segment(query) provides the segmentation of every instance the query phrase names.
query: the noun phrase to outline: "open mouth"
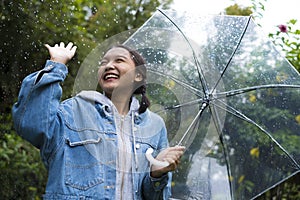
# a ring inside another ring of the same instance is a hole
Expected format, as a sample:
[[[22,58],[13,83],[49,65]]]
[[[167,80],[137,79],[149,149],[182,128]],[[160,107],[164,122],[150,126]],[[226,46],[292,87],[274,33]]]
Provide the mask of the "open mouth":
[[[118,79],[119,77],[119,75],[112,73],[108,73],[104,75],[103,79],[105,80],[114,79]]]

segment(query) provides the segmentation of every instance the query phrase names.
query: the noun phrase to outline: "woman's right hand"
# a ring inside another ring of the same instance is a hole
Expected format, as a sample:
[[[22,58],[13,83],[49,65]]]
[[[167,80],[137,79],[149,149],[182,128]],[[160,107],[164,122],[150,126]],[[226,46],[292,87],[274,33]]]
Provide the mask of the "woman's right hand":
[[[69,42],[66,47],[65,44],[62,42],[59,43],[61,44],[56,44],[52,47],[46,43],[45,46],[48,50],[50,55],[50,60],[61,63],[65,64],[70,60],[72,59],[75,54],[77,47],[78,46],[74,46],[72,42]]]
[[[170,171],[175,171],[178,166],[180,162],[181,157],[183,154],[185,150],[185,147],[183,146],[175,146],[173,147],[169,147],[160,152],[157,156],[156,159],[160,161],[165,161],[169,163],[169,165],[165,167],[152,165],[151,170],[151,176],[155,178],[161,177],[164,174]]]

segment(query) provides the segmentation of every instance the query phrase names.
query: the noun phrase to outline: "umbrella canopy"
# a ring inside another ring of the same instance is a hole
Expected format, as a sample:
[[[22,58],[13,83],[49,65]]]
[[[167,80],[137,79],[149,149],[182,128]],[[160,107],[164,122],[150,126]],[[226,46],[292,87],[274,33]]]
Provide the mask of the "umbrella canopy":
[[[172,190],[172,199],[252,199],[256,197],[294,175],[300,172],[300,76],[294,68],[275,48],[250,17],[217,15],[204,16],[168,10],[159,10],[124,43],[141,52],[148,64],[148,89],[152,104],[151,109],[161,115],[165,120],[171,145],[185,145],[187,149],[183,157],[180,167],[173,175]]]

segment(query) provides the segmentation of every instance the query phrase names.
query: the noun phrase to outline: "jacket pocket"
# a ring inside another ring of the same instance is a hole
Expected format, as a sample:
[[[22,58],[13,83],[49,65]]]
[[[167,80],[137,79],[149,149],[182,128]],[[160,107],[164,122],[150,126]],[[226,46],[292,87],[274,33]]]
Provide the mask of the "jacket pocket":
[[[141,138],[136,138],[136,143],[135,147],[136,147],[138,153],[143,153],[141,154],[147,153],[145,152],[149,149],[147,148],[151,148],[155,150],[157,149],[157,144],[154,143],[150,141],[139,139]]]
[[[103,164],[100,158],[96,156],[99,155],[99,151],[101,147],[102,139],[99,135],[95,134],[91,134],[82,132],[80,135],[84,135],[84,137],[74,137],[80,134],[74,134],[75,136],[70,137],[66,139],[65,160],[65,181],[66,185],[82,190],[86,190],[104,182],[103,176],[104,172],[104,168]]]
[[[155,156],[156,155],[157,145],[150,140],[138,138],[137,137],[135,143],[136,153],[138,168],[138,172],[148,172],[149,170],[149,162],[146,157],[145,154],[148,149],[151,148],[154,150],[153,156]]]

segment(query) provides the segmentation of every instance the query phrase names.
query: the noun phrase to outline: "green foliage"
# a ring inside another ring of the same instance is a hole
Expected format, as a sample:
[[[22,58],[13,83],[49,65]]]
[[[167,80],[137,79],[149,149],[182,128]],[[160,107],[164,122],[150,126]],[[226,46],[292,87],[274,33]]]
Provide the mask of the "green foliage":
[[[252,4],[251,9],[253,13],[252,15],[255,20],[260,19],[264,18],[263,17],[263,13],[265,10],[265,2],[266,4],[267,0],[251,0]]]
[[[287,180],[278,186],[268,191],[264,194],[258,197],[256,200],[268,200],[272,199],[279,200],[296,200],[300,199],[300,173],[298,173]]]
[[[235,5],[230,6],[225,9],[226,13],[226,14],[231,15],[244,16],[248,16],[252,14],[252,12],[250,8],[249,7],[243,8],[242,8],[237,4],[233,4]]]
[[[40,198],[44,192],[44,190],[47,178],[47,173],[45,168],[40,160],[39,151],[30,144],[15,134],[11,127],[12,126],[11,119],[11,115],[7,114],[5,117],[1,116],[0,118],[1,122],[0,128],[1,132],[0,151],[0,179],[1,185],[0,190],[1,198],[4,199],[40,199]]]
[[[277,32],[273,33],[270,33],[269,36],[274,43],[278,48],[284,52],[286,57],[295,68],[300,72],[300,29],[296,29],[297,20],[293,19],[289,20],[286,25],[279,25],[278,28]]]

